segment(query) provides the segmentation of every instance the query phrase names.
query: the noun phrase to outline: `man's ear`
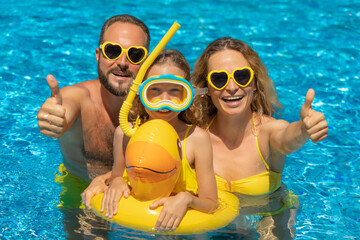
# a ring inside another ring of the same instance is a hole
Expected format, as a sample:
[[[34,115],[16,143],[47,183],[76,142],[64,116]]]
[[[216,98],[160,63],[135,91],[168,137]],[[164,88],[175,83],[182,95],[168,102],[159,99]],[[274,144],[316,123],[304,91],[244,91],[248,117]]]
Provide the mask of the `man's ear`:
[[[99,62],[100,53],[100,49],[98,48],[96,48],[95,51],[95,55],[97,63]]]

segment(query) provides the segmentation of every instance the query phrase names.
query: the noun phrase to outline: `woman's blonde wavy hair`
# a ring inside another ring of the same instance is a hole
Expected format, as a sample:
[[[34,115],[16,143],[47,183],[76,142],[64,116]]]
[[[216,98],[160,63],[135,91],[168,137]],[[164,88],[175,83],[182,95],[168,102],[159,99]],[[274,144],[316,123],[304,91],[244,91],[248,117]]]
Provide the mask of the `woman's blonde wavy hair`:
[[[182,53],[175,49],[163,49],[158,56],[154,61],[151,66],[158,65],[169,64],[173,64],[183,71],[185,74],[185,79],[190,82],[190,66]],[[149,116],[145,110],[145,108],[142,104],[139,96],[137,95],[134,100],[132,108],[129,114],[129,120],[134,121],[138,116],[142,124],[149,119]],[[180,113],[177,117],[186,123],[190,124],[195,119],[190,109],[188,108]],[[145,77],[150,77],[149,75]]]
[[[209,72],[208,67],[209,58],[214,54],[220,51],[228,49],[237,51],[241,53],[249,63],[251,68],[254,70],[254,78],[256,86],[256,90],[251,106],[252,111],[261,114],[272,116],[276,113],[276,114],[280,115],[282,107],[278,100],[278,96],[273,82],[268,75],[267,69],[256,52],[252,48],[242,41],[228,37],[220,38],[210,43],[203,53],[198,59],[195,64],[193,73],[191,77],[193,86],[200,88],[207,87],[207,76]],[[194,117],[193,122],[203,127],[208,125],[211,120],[216,114],[217,110],[209,95],[196,96],[191,107]]]

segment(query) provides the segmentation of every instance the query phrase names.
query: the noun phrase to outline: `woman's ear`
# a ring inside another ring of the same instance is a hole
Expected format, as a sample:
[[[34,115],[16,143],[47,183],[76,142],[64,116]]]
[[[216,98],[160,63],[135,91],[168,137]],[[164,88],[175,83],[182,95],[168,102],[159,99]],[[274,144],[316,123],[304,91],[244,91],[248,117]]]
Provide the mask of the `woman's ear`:
[[[255,75],[254,77],[254,84],[255,82],[254,87],[254,94],[257,90],[257,79]]]
[[[209,91],[210,93],[209,88],[209,84],[206,80],[205,85],[205,87],[208,89],[206,95],[210,97],[210,95]]]

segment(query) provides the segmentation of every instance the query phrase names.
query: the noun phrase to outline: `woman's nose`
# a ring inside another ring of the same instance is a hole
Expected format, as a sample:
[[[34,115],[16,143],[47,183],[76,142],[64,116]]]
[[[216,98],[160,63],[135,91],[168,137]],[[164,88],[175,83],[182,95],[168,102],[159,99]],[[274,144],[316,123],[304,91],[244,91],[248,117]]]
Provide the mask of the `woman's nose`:
[[[228,85],[226,87],[227,90],[232,91],[236,90],[240,87],[235,83],[235,81],[231,76],[228,83]]]

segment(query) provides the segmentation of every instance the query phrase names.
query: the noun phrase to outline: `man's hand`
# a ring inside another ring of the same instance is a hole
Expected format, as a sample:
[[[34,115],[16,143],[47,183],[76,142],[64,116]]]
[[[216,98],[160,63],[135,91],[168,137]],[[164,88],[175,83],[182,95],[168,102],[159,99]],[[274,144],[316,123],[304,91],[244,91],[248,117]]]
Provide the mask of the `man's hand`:
[[[65,109],[62,105],[62,97],[56,79],[52,75],[48,75],[46,79],[52,94],[51,93],[51,97],[46,100],[39,110],[37,115],[38,123],[40,130],[40,132],[46,136],[51,137],[55,139],[61,137],[66,123],[65,114]]]

